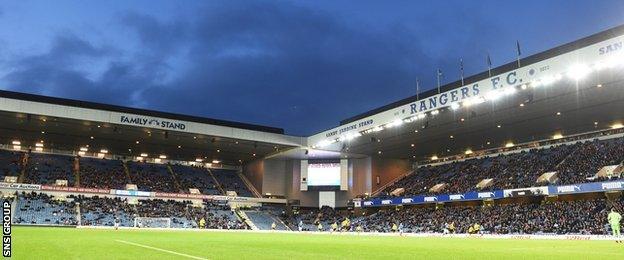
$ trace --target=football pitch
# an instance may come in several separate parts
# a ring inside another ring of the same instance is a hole
[[[13,226],[12,231],[12,259],[19,259],[261,259],[503,259],[624,259],[624,244],[618,244],[612,241],[523,240],[462,238],[426,238],[386,236],[301,234],[236,232],[203,232],[181,231],[87,229]]]

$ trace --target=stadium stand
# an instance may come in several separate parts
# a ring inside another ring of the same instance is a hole
[[[82,187],[103,188],[124,189],[126,184],[130,183],[125,173],[124,174],[123,162],[117,160],[97,159],[99,158],[80,157],[80,184]]]
[[[190,188],[194,188],[199,189],[202,194],[218,195],[222,195],[218,187],[213,178],[208,171],[204,168],[190,166],[178,165],[171,165],[173,171],[176,175],[178,179],[183,192],[188,193]]]
[[[175,181],[171,173],[169,173],[166,165],[140,162],[134,162],[130,161],[127,163],[132,183],[137,185],[140,190],[151,191],[174,192],[176,193],[181,191],[175,186]]]
[[[54,197],[41,193],[27,193],[23,192],[18,195],[15,213],[13,223],[20,224],[56,225],[77,225],[76,213],[75,209],[76,205],[73,201],[63,201],[55,200]]]
[[[197,211],[199,215],[195,214],[195,216],[204,217],[206,221],[206,229],[247,229],[247,226],[241,221],[238,218],[232,209],[226,204],[219,204],[211,202],[206,202],[204,208]]]
[[[184,202],[169,200],[153,199],[155,200],[140,200],[136,206],[137,216],[143,217],[160,218],[171,218],[171,227],[186,228],[197,227],[197,223],[191,216],[188,212],[188,207],[190,207],[191,202],[183,201]]]
[[[279,208],[269,207],[261,207],[254,210],[246,210],[244,211],[248,218],[255,224],[258,229],[263,230],[272,230],[272,224],[275,222],[276,226],[275,230],[290,230],[281,219],[281,216],[284,216],[283,210]]]
[[[438,209],[434,207],[408,207],[401,209],[389,209],[381,210],[371,215],[355,220],[353,224],[362,226],[365,231],[374,232],[391,232],[391,224],[396,223],[402,223],[405,227],[405,232],[442,233],[446,224],[453,223],[457,229],[457,233],[467,233],[469,227],[475,223],[480,224],[482,233],[500,234],[607,234],[609,230],[606,226],[605,216],[613,204],[603,198],[586,200],[528,203],[524,204],[509,204],[489,206],[467,206],[445,207]],[[615,203],[621,207],[622,201]]]
[[[21,158],[23,157],[23,153],[3,150],[0,150],[0,174],[4,179],[4,176],[18,176],[20,172],[20,166]]]
[[[562,177],[560,177],[562,184],[568,184],[588,182],[588,178],[590,178],[604,166],[621,164],[624,160],[624,138],[616,138],[618,139],[603,140],[601,141],[597,140],[585,143],[581,145],[563,162],[556,168]]]
[[[620,138],[603,140],[595,140],[566,144],[556,145],[548,148],[534,149],[515,153],[471,159],[433,166],[422,166],[415,173],[407,176],[385,189],[379,196],[386,197],[397,188],[404,188],[405,192],[401,195],[406,196],[439,193],[456,193],[477,190],[476,186],[481,180],[490,178],[494,180],[493,186],[486,187],[485,190],[531,187],[544,185],[535,183],[541,174],[552,171],[557,171],[558,184],[567,184],[589,182],[600,180],[591,178],[604,166],[621,164],[624,160],[624,140]],[[446,187],[437,192],[429,190],[436,184],[446,184]]]
[[[164,218],[171,218],[171,228],[198,228],[199,219],[204,218],[206,222],[205,228],[216,229],[247,229],[246,225],[238,219],[235,213],[228,205],[206,202],[199,207],[195,206],[189,201],[181,201],[154,199],[148,200],[140,200],[135,204],[128,203],[128,199],[92,196],[92,197],[80,195],[76,196],[69,196],[66,201],[57,200],[52,196],[41,193],[22,193],[18,197],[14,224],[61,225],[79,225],[77,215],[80,211],[80,225],[87,226],[114,226],[116,218],[122,227],[135,227],[135,217]]]
[[[75,181],[73,170],[73,166],[74,157],[62,155],[31,153],[30,152],[24,182],[36,184],[54,184],[56,180],[68,180],[68,186],[73,186]]]
[[[347,212],[342,212],[338,210],[334,209],[330,207],[325,206],[318,209],[301,209],[298,215],[292,216],[284,221],[287,223],[292,230],[298,230],[298,225],[300,221],[302,222],[303,230],[310,231],[316,231],[319,223],[321,223],[325,231],[332,224],[335,222],[339,224],[348,214]]]
[[[74,200],[80,204],[81,224],[85,226],[114,226],[116,218],[118,220],[120,226],[131,227],[134,225],[134,218],[136,214],[135,208],[131,205],[127,203],[127,199],[116,198],[98,197],[97,196],[93,197],[77,196]]]
[[[216,179],[222,187],[224,191],[235,191],[239,196],[248,197],[253,197],[252,193],[247,187],[235,171],[231,170],[221,169],[211,169],[212,174],[214,175]]]

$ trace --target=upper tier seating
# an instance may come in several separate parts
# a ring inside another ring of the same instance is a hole
[[[173,176],[168,172],[167,165],[138,162],[128,162],[127,165],[129,169],[131,178],[133,184],[136,184],[139,190],[150,191],[157,191],[175,193],[181,192],[176,186]]]
[[[4,180],[4,176],[18,176],[20,173],[20,162],[24,155],[23,153],[19,152],[15,152],[3,150],[0,150],[0,175]]]
[[[617,138],[608,140],[587,142],[581,145],[562,163],[556,169],[561,177],[561,184],[570,184],[588,182],[587,178],[593,176],[604,166],[621,164],[624,160],[624,138]]]
[[[80,185],[83,187],[100,188],[109,189],[109,188],[116,189],[125,189],[125,185],[131,182],[127,177],[124,170],[122,161],[83,157],[80,160]]]
[[[213,179],[208,171],[204,168],[188,166],[178,165],[173,165],[171,166],[179,181],[181,187],[186,194],[189,188],[195,188],[199,189],[202,194],[217,195],[222,195]]]
[[[439,193],[460,193],[477,190],[476,185],[483,179],[494,178],[493,186],[484,189],[488,190],[531,187],[545,185],[536,183],[539,176],[544,173],[556,170],[559,184],[565,184],[591,182],[594,175],[604,166],[621,164],[624,160],[624,139],[618,138],[600,141],[596,140],[568,145],[560,145],[548,148],[537,149],[504,155],[472,159],[433,166],[426,166],[419,168],[412,174],[398,181],[384,190],[379,196],[386,196],[396,188],[405,188],[404,196],[432,194],[429,189],[437,184],[444,183],[448,186]]]
[[[222,187],[224,191],[237,191],[238,196],[247,197],[253,197],[251,192],[243,182],[243,181],[238,175],[235,170],[215,169],[211,169],[213,174],[219,183]]]
[[[54,184],[57,179],[66,180],[68,181],[68,186],[74,186],[75,180],[73,170],[74,157],[62,155],[32,153],[29,156],[24,182],[28,183],[45,184]]]

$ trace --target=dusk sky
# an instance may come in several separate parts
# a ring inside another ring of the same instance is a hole
[[[280,127],[288,134],[307,136],[338,125],[338,121],[415,94],[415,79],[419,78],[424,89],[435,88],[435,72],[438,67],[444,72],[443,83],[459,80],[459,59],[463,57],[466,76],[486,70],[486,55],[489,51],[494,67],[515,60],[516,39],[520,42],[525,57],[624,23],[624,1],[587,0],[539,1],[234,1],[10,1],[2,0],[0,4],[0,89],[149,109]]]

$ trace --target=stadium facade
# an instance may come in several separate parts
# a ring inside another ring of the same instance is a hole
[[[225,203],[232,207],[264,207],[271,205],[291,211],[326,206],[333,208],[354,207],[356,211],[374,211],[383,206],[431,204],[441,207],[445,203],[490,204],[500,200],[506,203],[572,196],[619,198],[624,183],[620,178],[624,170],[621,153],[588,171],[581,172],[566,160],[583,157],[587,149],[621,147],[624,119],[624,26],[620,26],[484,72],[419,94],[342,121],[338,126],[308,137],[289,136],[279,128],[5,91],[0,91],[0,138],[4,180],[0,187],[4,195],[31,190],[43,195],[24,195],[27,200],[46,201],[52,196],[72,200],[76,194],[123,199],[132,204],[144,200],[167,199],[190,201],[197,205],[211,201]],[[529,177],[510,174],[514,160],[522,160],[526,154],[554,165],[532,170]],[[275,215],[252,210],[239,212],[231,221],[240,220],[255,228],[266,222],[282,222]],[[479,177],[454,176],[474,169],[489,169],[505,156],[504,166]],[[64,224],[82,223],[87,217],[77,213],[76,221]],[[189,223],[172,221],[165,225],[193,225]],[[428,178],[432,171],[436,177],[449,175],[447,179]],[[14,202],[19,209],[19,196]]]

